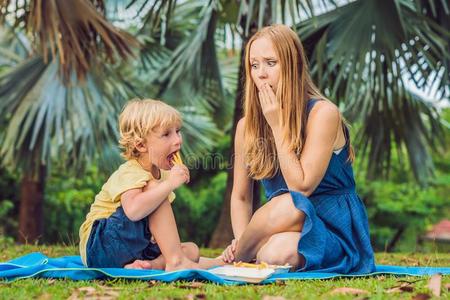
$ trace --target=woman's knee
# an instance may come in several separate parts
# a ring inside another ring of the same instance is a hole
[[[292,265],[292,261],[296,260],[297,253],[292,253],[285,251],[281,251],[278,249],[279,250],[275,252],[271,251],[267,251],[262,249],[257,253],[257,262],[264,262],[270,265],[283,265],[287,264]]]
[[[281,198],[271,200],[275,202],[273,202],[267,207],[262,207],[260,214],[265,213],[266,225],[274,228],[278,228],[282,231],[301,231],[303,226],[304,218],[304,213],[296,208],[293,202],[291,195],[288,193],[279,196],[277,196]]]
[[[191,260],[195,262],[198,262],[200,255],[199,247],[194,243],[192,242],[186,242],[181,244],[182,249],[186,256]]]
[[[295,241],[291,241],[291,245],[287,245],[285,237],[282,237],[282,234],[272,236],[266,244],[258,251],[257,256],[257,261],[275,265],[283,265],[288,264],[296,268],[300,263],[301,260],[297,248],[298,239],[296,237]]]

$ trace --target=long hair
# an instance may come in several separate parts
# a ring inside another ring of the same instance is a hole
[[[313,82],[310,75],[306,56],[301,41],[295,32],[285,25],[272,25],[263,28],[250,38],[245,49],[245,70],[246,74],[244,106],[244,115],[245,119],[244,140],[245,160],[251,177],[255,179],[269,178],[274,176],[280,169],[277,157],[275,141],[271,130],[263,115],[259,101],[257,87],[251,76],[250,51],[253,42],[262,37],[267,38],[272,42],[279,59],[281,73],[276,92],[277,103],[281,106],[281,113],[280,117],[284,141],[288,143],[289,150],[294,151],[299,159],[306,138],[305,134],[307,117],[306,112],[306,105],[309,98],[326,99]]]

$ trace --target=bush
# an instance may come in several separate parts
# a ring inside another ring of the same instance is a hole
[[[43,241],[49,243],[62,242],[72,244],[78,243],[78,231],[87,214],[96,194],[99,192],[104,180],[99,178],[98,168],[93,167],[82,177],[77,177],[66,175],[58,175],[56,170],[47,181],[44,206],[44,234]],[[181,238],[185,241],[194,241],[201,245],[207,245],[219,215],[226,184],[226,172],[223,171],[211,178],[198,179],[195,185],[184,185],[175,191],[177,196],[173,206],[176,219]]]
[[[206,178],[194,187],[190,186],[183,186],[176,190],[176,198],[173,207],[180,235],[183,241],[193,241],[200,245],[205,246],[207,245],[216,226],[219,217],[226,186],[227,175],[225,171],[221,171],[212,178]]]
[[[447,201],[448,197],[450,182],[450,176],[447,176],[447,182],[442,177],[428,187],[424,188],[413,182],[398,183],[390,181],[376,181],[368,182],[362,179],[358,179],[357,185],[359,194],[363,199],[366,205],[369,219],[372,241],[375,250],[379,251],[386,250],[409,251],[415,250],[418,239],[424,232],[448,213]]]
[[[0,192],[1,190],[0,199],[0,220],[3,220],[0,223],[0,235],[15,236],[17,232],[18,224],[19,204],[19,189],[18,184],[19,176],[16,174],[8,171],[7,169],[0,167]]]
[[[63,242],[71,244],[78,243],[78,231],[87,214],[96,194],[100,191],[103,181],[100,176],[96,167],[91,167],[82,177],[78,177],[55,170],[47,181],[46,186],[44,205],[44,232],[43,241],[49,243]]]

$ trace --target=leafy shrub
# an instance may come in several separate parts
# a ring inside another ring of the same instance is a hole
[[[45,194],[44,207],[44,232],[43,241],[48,243],[63,242],[71,244],[78,243],[78,231],[87,214],[96,194],[99,192],[103,181],[99,175],[97,168],[92,167],[81,177],[77,177],[56,171],[52,175],[47,181]]]
[[[18,220],[19,206],[18,204],[19,200],[18,175],[14,173],[8,171],[7,169],[0,167],[0,232],[0,236],[3,235],[11,236],[16,235],[17,230],[18,226]]]
[[[197,183],[196,187],[188,186],[183,186],[176,190],[177,197],[173,205],[175,215],[180,235],[183,241],[193,241],[200,245],[206,246],[217,224],[225,191],[226,185],[227,175],[225,171],[221,171],[212,178],[206,178],[202,181]]]
[[[425,230],[445,216],[448,204],[446,195],[449,193],[450,180],[442,183],[442,177],[441,182],[430,185],[429,187],[423,188],[413,182],[397,183],[389,181],[378,181],[366,182],[363,180],[358,180],[358,192],[363,199],[366,205],[368,214],[373,245],[376,250],[389,250],[410,251],[415,250],[418,237],[423,234]]]

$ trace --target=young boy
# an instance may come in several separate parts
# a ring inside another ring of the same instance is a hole
[[[119,118],[120,136],[120,145],[123,149],[122,156],[127,160],[110,177],[96,196],[84,223],[80,226],[80,254],[85,265],[89,267],[107,267],[175,270],[198,268],[199,252],[198,247],[193,243],[181,243],[170,202],[174,201],[175,195],[172,191],[189,181],[189,172],[186,166],[179,164],[175,165],[173,161],[182,144],[180,129],[182,121],[179,112],[162,101],[149,100],[132,100],[126,104]]]

